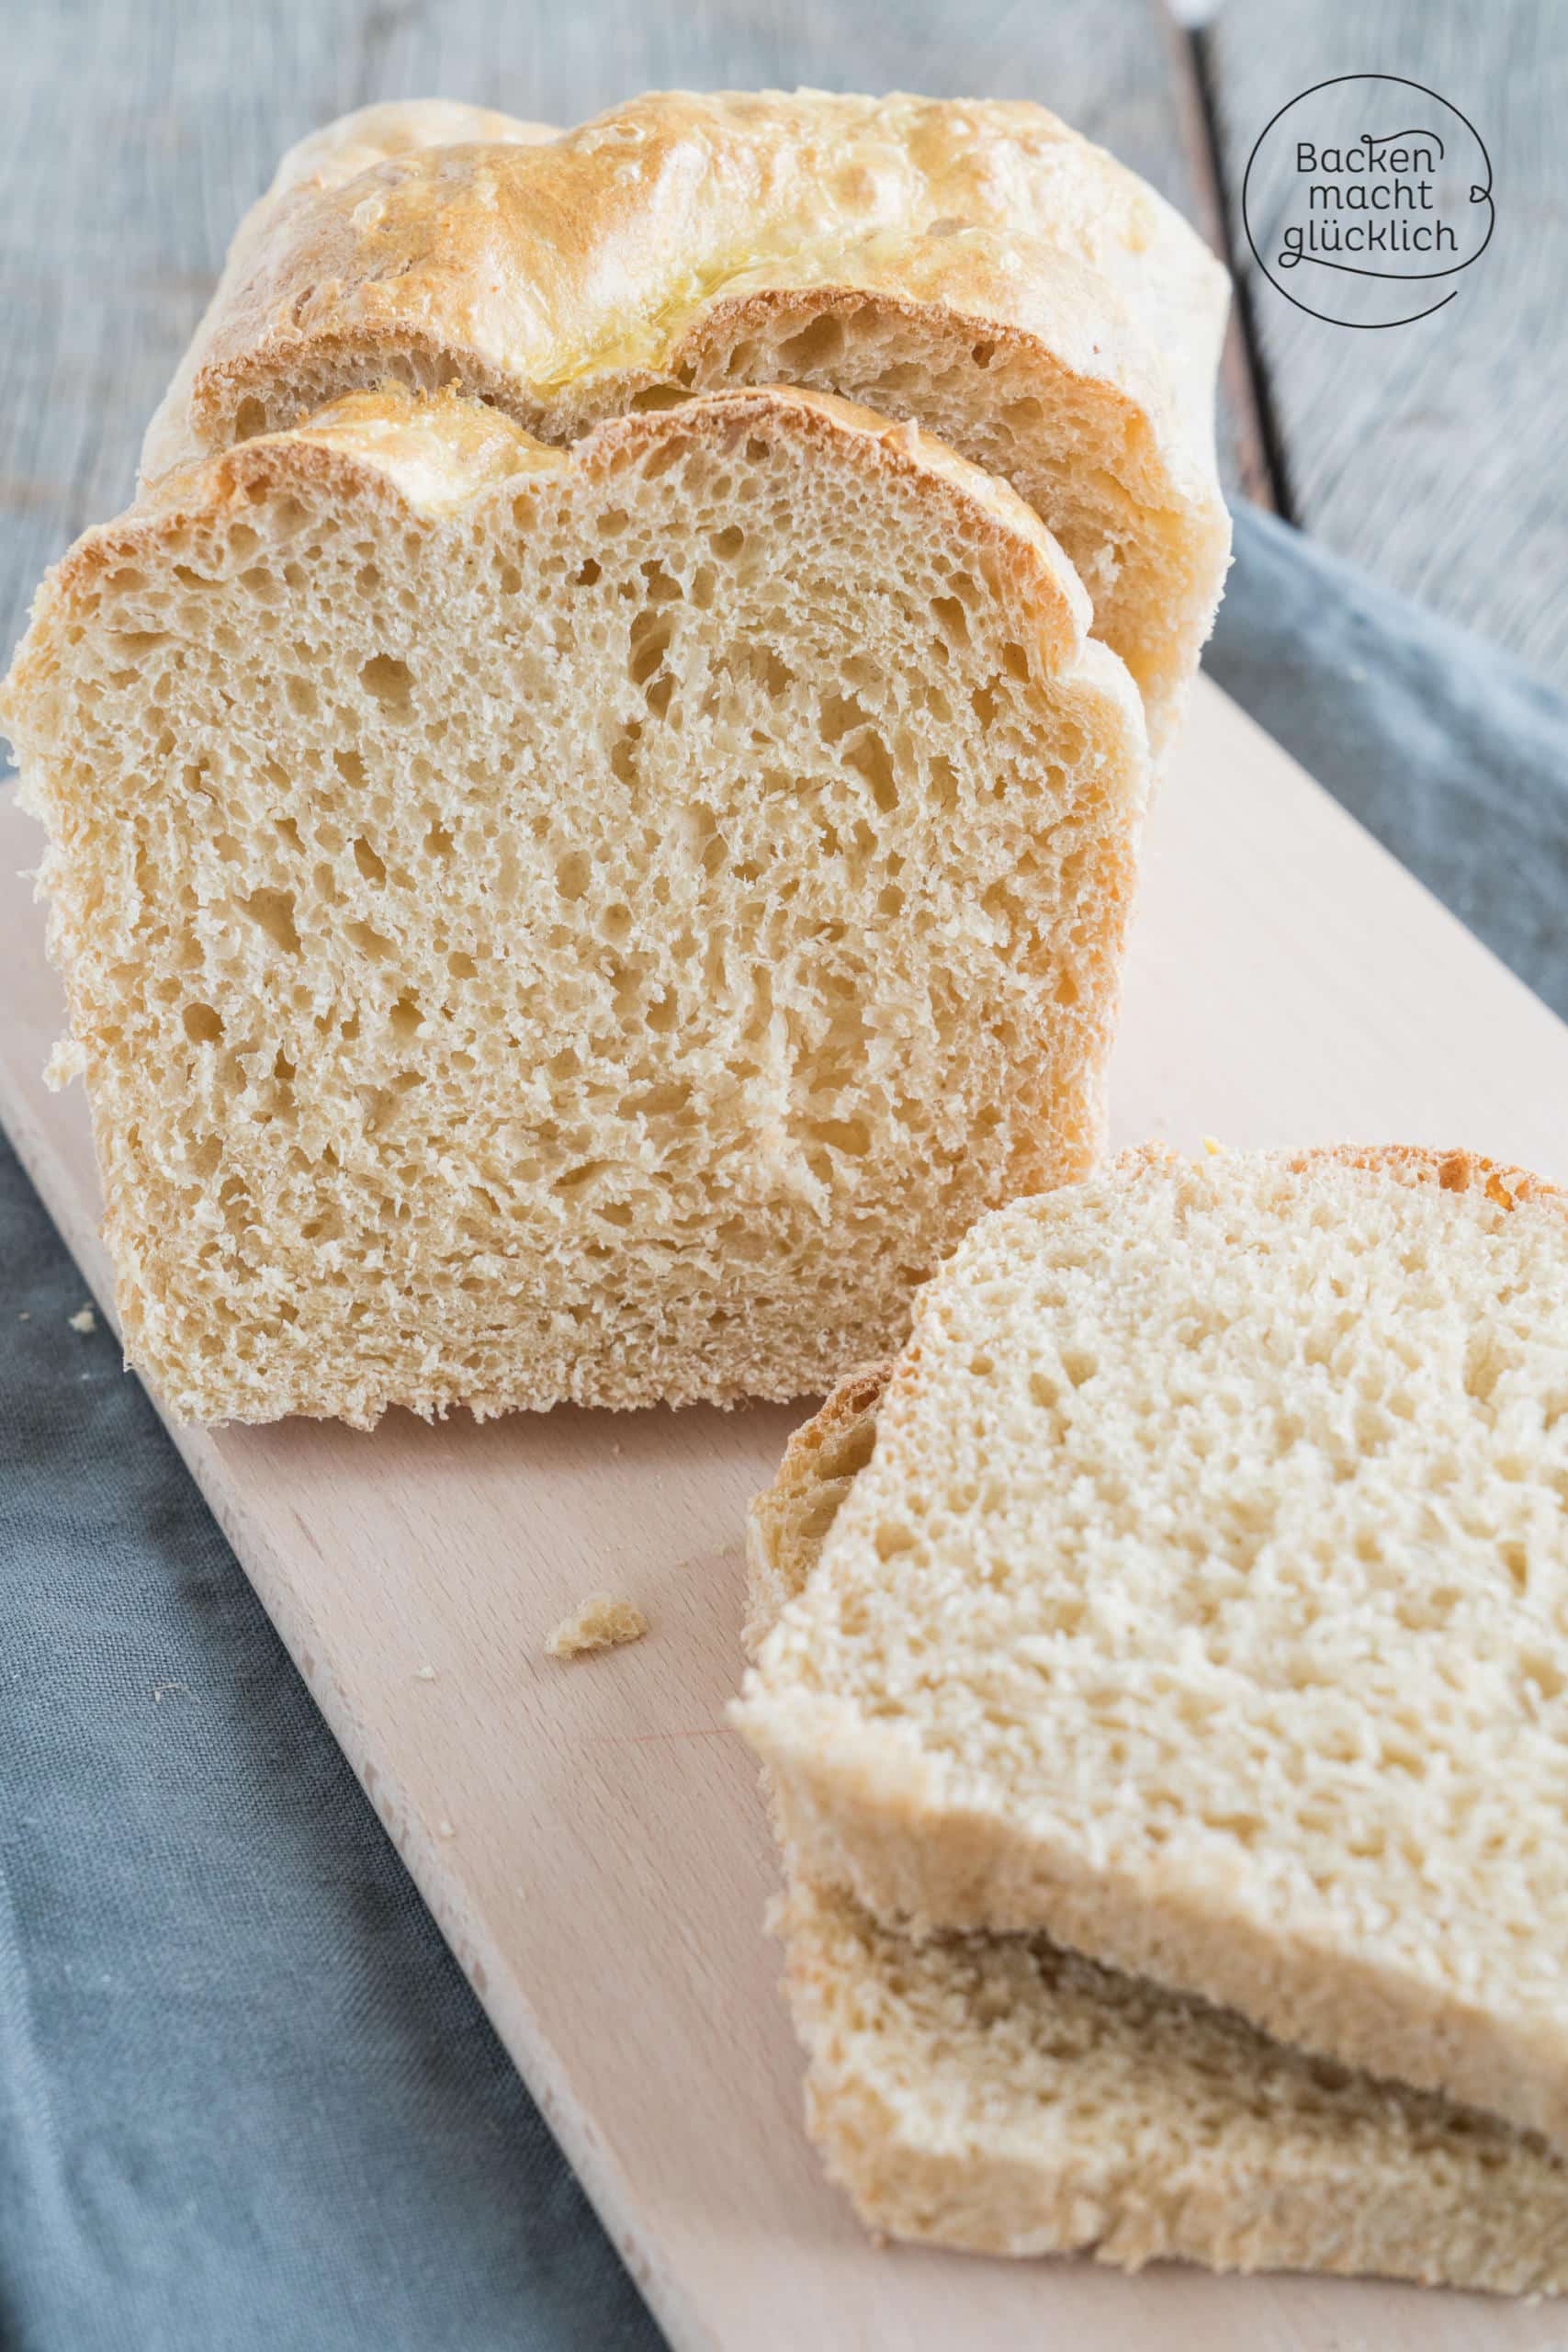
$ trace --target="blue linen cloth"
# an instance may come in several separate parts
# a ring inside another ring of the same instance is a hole
[[[106,1329],[71,1329],[85,1289],[7,1148],[0,1144],[0,2345],[7,2352],[626,2352],[661,2340],[320,1719],[234,1559]],[[1568,1013],[1568,704],[1502,655],[1424,616],[1265,516],[1243,513],[1230,588],[1209,663],[1214,676],[1558,1010]]]

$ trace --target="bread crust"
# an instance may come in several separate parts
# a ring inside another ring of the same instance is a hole
[[[285,153],[267,189],[243,215],[231,242],[217,286],[144,435],[140,469],[142,482],[191,463],[206,447],[192,428],[192,410],[205,354],[221,335],[253,269],[259,265],[288,198],[303,202],[408,153],[461,142],[538,144],[558,136],[554,128],[460,102],[420,100],[376,104],[349,112],[299,141]]]
[[[1495,1205],[1509,1210],[1528,1204],[1552,1204],[1568,1216],[1568,1197],[1562,1189],[1533,1173],[1457,1147],[1446,1149],[1404,1145],[1326,1147],[1290,1156],[1287,1164],[1294,1168],[1323,1162],[1398,1175],[1402,1180],[1454,1193],[1480,1191]]]
[[[645,96],[566,135],[456,108],[371,109],[295,150],[238,233],[218,291],[146,436],[143,480],[265,430],[289,425],[344,391],[397,380],[424,391],[448,385],[502,409],[545,440],[568,441],[612,415],[735,383],[802,380],[924,422],[923,396],[880,376],[857,381],[852,356],[900,337],[928,386],[942,385],[946,437],[1015,484],[1067,537],[1097,601],[1098,630],[1131,665],[1145,695],[1157,752],[1175,729],[1228,560],[1229,527],[1213,466],[1213,386],[1229,291],[1224,271],[1184,221],[1112,159],[1032,105],[841,97],[807,93]],[[1082,466],[1093,527],[1063,483],[1087,431]]]
[[[751,1660],[783,1608],[801,1588],[814,1555],[811,1530],[817,1550],[861,1460],[851,1454],[853,1468],[841,1457],[863,1432],[867,1440],[862,1458],[868,1458],[878,1408],[893,1370],[892,1358],[857,1367],[841,1379],[815,1415],[792,1434],[773,1483],[753,1499],[747,1514],[748,1616],[742,1630],[742,1647]]]
[[[387,356],[404,347],[444,359],[476,390],[481,374],[547,395],[597,367],[665,371],[735,281],[755,292],[855,282],[856,249],[883,231],[944,239],[954,223],[1032,239],[1087,262],[1157,316],[1176,405],[1200,450],[1228,293],[1224,271],[1193,232],[1138,178],[1042,108],[1023,102],[942,102],[898,95],[882,100],[804,93],[650,94],[550,141],[538,125],[441,117],[407,108],[367,126],[355,117],[293,152],[236,241],[238,263],[201,332],[189,384],[188,425],[197,447],[211,447],[249,387],[319,348],[337,358],[355,346]],[[957,314],[985,319],[1030,296],[1026,272],[1016,294],[1003,289],[993,245],[970,263],[961,237],[940,299]],[[175,418],[164,413],[150,438],[149,472],[170,462]]]
[[[1338,1166],[1395,1175],[1403,1181],[1458,1193],[1478,1189],[1497,1206],[1507,1209],[1536,1203],[1562,1203],[1568,1214],[1568,1196],[1562,1188],[1531,1172],[1458,1147],[1444,1148],[1400,1144],[1346,1144],[1305,1147],[1279,1154],[1280,1165],[1295,1171],[1316,1166]],[[1106,1173],[1133,1182],[1140,1171],[1182,1164],[1184,1155],[1162,1142],[1127,1147],[1112,1158]]]
[[[789,386],[705,393],[675,410],[627,414],[606,422],[567,451],[543,445],[505,415],[453,392],[420,399],[397,389],[345,396],[291,431],[251,439],[149,483],[124,515],[86,531],[46,577],[35,603],[33,622],[0,693],[0,723],[18,728],[17,743],[28,741],[26,697],[46,648],[39,621],[85,585],[94,572],[152,544],[165,531],[243,507],[267,482],[317,481],[427,520],[449,519],[515,479],[603,478],[638,461],[649,447],[677,438],[705,438],[716,446],[750,420],[786,425],[805,441],[830,442],[872,477],[917,480],[934,501],[933,526],[958,511],[990,541],[1002,576],[1036,606],[1035,639],[1053,670],[1087,662],[1097,686],[1119,701],[1142,733],[1135,693],[1122,666],[1089,638],[1092,612],[1081,581],[1033,510],[1010,488],[910,424],[897,424],[831,394]]]

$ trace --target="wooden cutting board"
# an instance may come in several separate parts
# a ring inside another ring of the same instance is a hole
[[[1131,2280],[1082,2261],[1016,2265],[870,2245],[821,2177],[800,2126],[800,2062],[776,1992],[777,1956],[761,1924],[774,1870],[749,1758],[721,1723],[738,1672],[742,1514],[804,1409],[608,1416],[576,1411],[433,1430],[394,1414],[371,1436],[318,1424],[173,1434],[458,1958],[678,2351],[842,2352],[1550,2352],[1568,2348],[1568,2314],[1392,2286],[1286,2278],[1220,2279],[1170,2267]],[[1568,1182],[1568,1032],[1214,688],[1204,686],[1156,815],[1113,1090],[1117,1140],[1159,1136],[1193,1149],[1206,1132],[1235,1146],[1348,1138],[1470,1145]],[[80,1091],[50,1096],[39,1075],[62,1012],[21,867],[36,860],[39,836],[6,800],[0,808],[0,1114],[100,1301],[110,1304],[87,1119]],[[564,1667],[540,1657],[544,1635],[588,1590],[604,1585],[639,1600],[653,1630],[637,1646]]]

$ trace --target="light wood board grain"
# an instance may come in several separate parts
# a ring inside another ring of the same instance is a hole
[[[1568,311],[1562,295],[1568,257],[1568,7],[1551,0],[1225,0],[1203,39],[1233,227],[1233,249],[1249,304],[1257,354],[1282,458],[1284,503],[1293,519],[1397,588],[1507,647],[1561,685],[1568,685],[1568,467],[1562,460],[1562,382],[1568,368]],[[1433,89],[1469,116],[1491,153],[1497,220],[1492,246],[1464,276],[1458,298],[1430,317],[1384,332],[1354,331],[1303,313],[1264,279],[1249,252],[1235,208],[1250,151],[1279,107],[1328,77],[1371,72],[1408,77]]]
[[[1561,2314],[1388,2286],[1293,2279],[1218,2280],[1170,2268],[1131,2281],[1084,2263],[1015,2266],[869,2246],[820,2177],[799,2125],[799,2064],[775,1990],[777,1961],[760,1927],[773,1865],[748,1759],[720,1721],[738,1673],[741,1515],[798,1415],[773,1409],[605,1417],[576,1412],[431,1430],[395,1415],[370,1437],[319,1425],[174,1434],[452,1945],[675,2346],[765,2352],[1011,2352],[1026,2343],[1090,2352],[1546,2352],[1568,2337]],[[1348,1137],[1466,1143],[1568,1180],[1568,1032],[1214,690],[1205,687],[1156,815],[1115,1084],[1118,1138],[1156,1134],[1193,1148],[1206,1130],[1235,1145]],[[60,1018],[59,988],[39,956],[40,919],[13,871],[36,854],[37,836],[7,803],[0,816],[0,1113],[100,1299],[108,1304],[85,1113],[79,1092],[47,1095],[38,1073]],[[589,1589],[625,1590],[653,1621],[636,1647],[564,1668],[540,1657],[546,1633]]]

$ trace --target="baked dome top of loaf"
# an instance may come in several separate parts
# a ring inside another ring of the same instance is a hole
[[[1229,530],[1213,469],[1213,401],[1228,279],[1200,237],[1136,176],[1033,105],[800,94],[649,95],[566,134],[449,107],[373,109],[328,128],[293,153],[239,231],[216,296],[146,436],[143,478],[260,432],[286,428],[343,392],[396,380],[425,391],[451,385],[502,408],[547,441],[567,442],[608,417],[735,384],[800,383],[919,424],[1020,490],[1061,540],[1094,600],[1097,631],[1128,664],[1145,695],[1156,752],[1173,729],[1224,579]]]
[[[1212,401],[1213,362],[1228,294],[1224,270],[1189,225],[1138,177],[1040,107],[1025,102],[872,98],[816,93],[701,94],[649,94],[552,140],[522,122],[502,141],[488,116],[482,138],[391,149],[379,126],[321,134],[287,160],[244,233],[241,261],[203,327],[185,417],[162,414],[149,436],[148,472],[189,451],[175,440],[181,426],[203,447],[238,436],[249,379],[317,345],[338,355],[362,331],[378,347],[399,334],[434,356],[464,355],[543,396],[590,373],[664,362],[692,314],[725,287],[777,264],[794,276],[829,277],[869,240],[891,232],[940,241],[957,231],[1001,230],[1089,265],[1115,289],[1133,296],[1180,398],[1194,378],[1199,416]],[[412,125],[444,142],[457,124],[444,112]]]

